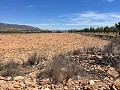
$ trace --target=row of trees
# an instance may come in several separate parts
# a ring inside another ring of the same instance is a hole
[[[102,27],[94,28],[94,27],[82,29],[83,30],[69,30],[69,32],[80,32],[93,33],[114,33],[112,34],[117,33],[119,33],[120,36],[120,22],[111,27],[105,26],[107,27]]]

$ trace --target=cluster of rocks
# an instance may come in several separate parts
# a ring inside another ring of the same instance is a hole
[[[111,83],[108,83],[103,82],[100,80],[89,80],[84,78],[83,80],[83,78],[75,80],[75,79],[70,78],[67,82],[63,83],[61,83],[55,84],[51,82],[49,78],[46,78],[40,81],[38,85],[36,78],[35,80],[35,78],[33,79],[30,77],[17,76],[12,79],[11,77],[6,77],[8,78],[2,77],[0,75],[0,90],[120,90],[120,79],[118,79]],[[107,77],[106,80],[107,78],[109,82],[110,82],[109,80]]]
[[[69,58],[75,61],[79,66],[80,67],[79,74],[71,76],[67,81],[65,80],[63,80],[61,84],[61,82],[54,82],[53,78],[49,77],[45,77],[41,79],[36,76],[42,72],[42,71],[46,69],[46,66],[49,65],[49,61],[45,61],[44,63],[41,64],[44,64],[42,70],[34,69],[37,70],[24,76],[17,76],[13,78],[11,77],[4,77],[0,76],[0,90],[120,90],[120,73],[117,67],[115,66],[116,60],[119,60],[119,58],[116,59],[116,56],[115,56],[111,54],[103,54],[103,52],[101,52],[89,51],[89,50],[85,53],[79,53],[81,52],[75,53],[70,55]],[[62,56],[62,59],[60,57],[60,60],[65,59]],[[34,65],[32,65],[32,67],[37,67]],[[67,57],[66,55],[65,53],[65,57]],[[60,73],[58,72],[58,74],[62,74]],[[46,64],[47,62],[47,65]],[[64,74],[63,75],[64,77]]]
[[[32,78],[24,76],[25,77],[21,76],[17,76],[13,78],[9,77],[1,77],[0,75],[0,90],[38,90],[38,86],[35,77],[34,80]]]

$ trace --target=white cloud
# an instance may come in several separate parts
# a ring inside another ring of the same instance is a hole
[[[50,30],[57,29],[79,29],[89,27],[95,27],[108,26],[112,26],[116,23],[120,22],[120,13],[113,12],[111,13],[100,13],[92,11],[88,11],[84,12],[71,14],[61,15],[57,18],[50,19],[46,19],[49,21],[47,23],[35,24],[30,24],[28,25],[39,27],[43,29],[52,29]]]
[[[116,12],[110,13],[101,13],[89,11],[85,12],[74,14],[67,15],[60,17],[66,19],[67,22],[69,23],[83,25],[91,25],[96,26],[94,25],[99,26],[103,26],[107,25],[110,26],[115,24],[113,23],[116,23],[120,21],[120,13],[114,13]]]

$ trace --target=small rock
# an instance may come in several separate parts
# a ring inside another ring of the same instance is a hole
[[[33,88],[33,90],[39,90],[37,86],[36,88]]]
[[[67,82],[67,86],[72,86],[70,85],[74,84],[73,80],[70,78]]]
[[[119,90],[120,90],[120,79],[118,79],[114,82],[114,86]]]
[[[42,89],[45,90],[51,90],[48,88],[44,88],[46,89]]]
[[[88,86],[84,86],[83,89],[84,90],[90,90],[92,89]]]
[[[110,67],[107,72],[108,74],[114,77],[120,76],[119,75],[119,73],[112,67]]]
[[[95,83],[94,80],[90,80],[89,83],[92,87]]]
[[[50,79],[48,78],[44,78],[46,79],[43,79],[41,83],[42,85],[46,85],[46,84],[50,83]]]
[[[5,77],[0,76],[0,80],[5,80]]]
[[[9,90],[15,90],[17,89],[12,86],[10,86],[6,89]]]
[[[111,89],[113,90],[117,90],[117,88],[113,85]]]
[[[65,85],[64,90],[68,90],[68,87],[66,86]]]
[[[107,84],[108,82],[111,83],[114,81],[110,79],[111,78],[105,77],[104,80]]]
[[[18,84],[22,87],[25,87],[25,84],[21,82],[21,83]]]
[[[21,86],[17,84],[13,85],[14,88],[21,88]]]
[[[13,78],[9,77],[8,77],[4,80],[9,81]]]
[[[80,79],[82,80],[78,80],[79,84],[85,84],[86,82],[86,80]]]
[[[25,79],[24,82],[24,84],[28,85],[31,84],[30,80],[29,79]]]
[[[96,55],[97,58],[102,59],[103,57],[99,55]]]
[[[6,83],[6,81],[2,80],[0,80],[0,85],[5,85]]]
[[[24,78],[23,76],[16,76],[18,77],[14,77],[13,80],[17,81],[21,81],[25,79]]]

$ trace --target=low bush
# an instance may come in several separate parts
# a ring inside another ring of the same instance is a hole
[[[68,79],[74,75],[77,75],[79,72],[79,68],[80,70],[78,63],[74,61],[76,60],[70,58],[69,54],[61,54],[59,55],[55,55],[52,60],[48,65],[43,72],[38,75],[38,78],[41,79],[48,77],[52,79],[54,83],[55,81],[55,83],[60,82],[67,81]]]
[[[74,55],[78,55],[82,53],[80,49],[77,49],[73,51],[72,54]]]
[[[3,64],[1,60],[0,63],[0,71],[3,70]]]
[[[31,66],[37,64],[38,60],[37,53],[33,53],[32,55],[28,57],[28,60],[26,64],[31,65]]]
[[[19,64],[12,60],[11,59],[8,63],[2,66],[2,76],[6,77],[9,76],[13,77],[16,76],[20,74],[18,70],[18,68]]]
[[[36,52],[34,53],[28,57],[27,63],[26,61],[23,65],[26,66],[26,65],[31,66],[35,66],[39,65],[40,67],[40,64],[43,64],[41,63],[48,60],[47,57],[46,57],[42,55],[38,55]]]

